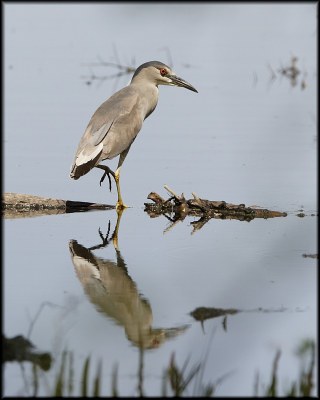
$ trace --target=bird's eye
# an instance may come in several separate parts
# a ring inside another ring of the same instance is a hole
[[[167,74],[167,70],[165,68],[162,68],[161,70],[160,68],[160,72],[161,76],[165,76]]]

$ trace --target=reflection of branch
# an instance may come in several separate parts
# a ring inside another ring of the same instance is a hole
[[[179,222],[181,222],[181,219],[174,220],[170,218],[170,217],[165,214],[163,215],[172,222],[168,225],[166,229],[165,229],[163,233],[164,233],[164,234],[168,232]]]
[[[99,62],[97,63],[92,63],[84,64],[82,65],[91,66],[111,66],[117,68],[121,72],[124,74],[128,73],[128,74],[133,72],[135,71],[134,67],[124,65],[117,63],[103,61],[100,56],[98,56]]]
[[[253,71],[253,86],[256,86],[258,81],[258,76],[256,72],[257,71]]]
[[[86,79],[86,83],[87,85],[91,85],[92,84],[94,80],[102,82],[106,80],[113,79],[117,78],[117,80],[121,77],[132,73],[136,70],[134,65],[131,66],[122,64],[120,61],[116,62],[107,62],[103,60],[99,55],[98,58],[98,62],[94,63],[82,64],[91,67],[110,67],[115,69],[119,71],[115,73],[107,75],[99,76],[92,72],[91,75],[87,76],[81,76],[81,78]]]
[[[294,86],[296,85],[296,79],[299,74],[300,74],[300,70],[297,68],[296,64],[298,60],[298,58],[294,56],[291,59],[291,65],[290,65],[287,67],[281,67],[278,71],[283,75],[289,78],[293,87]]]
[[[191,222],[191,224],[193,227],[193,231],[190,233],[193,234],[197,231],[201,229],[210,219],[210,218],[205,217],[201,217],[199,220]]]
[[[112,74],[101,76],[97,75],[93,72],[88,76],[81,76],[81,78],[86,79],[86,84],[91,85],[94,80],[102,83],[103,81],[116,78],[115,84],[113,90],[114,91],[117,85],[118,79],[126,75],[133,73],[135,70],[135,63],[134,59],[131,66],[123,64],[120,60],[116,47],[113,44],[113,51],[116,62],[108,62],[103,60],[99,55],[97,56],[98,62],[94,63],[88,63],[83,65],[87,66],[91,69],[90,67],[105,67],[109,68],[110,67],[115,69],[119,72]]]
[[[38,311],[33,319],[31,320],[29,330],[27,334],[27,337],[30,338],[32,330],[44,307],[47,306],[58,308],[62,308],[64,307],[48,302],[43,302],[40,306]]]
[[[269,63],[268,62],[268,67],[271,75],[270,78],[270,83],[271,83],[275,80],[277,76],[276,74]]]
[[[296,86],[298,82],[298,77],[301,73],[297,66],[298,58],[299,57],[293,56],[291,58],[291,63],[287,66],[283,67],[282,65],[277,69],[276,73],[269,63],[268,66],[271,74],[270,80],[271,84],[276,78],[280,76],[280,78],[284,76],[285,77],[289,79],[292,87]],[[304,73],[303,77],[300,83],[301,90],[304,90],[306,87],[306,83],[305,76],[306,78],[306,73]]]
[[[167,47],[167,46],[160,49],[161,50],[162,50],[166,52],[168,63],[168,67],[169,65],[172,69],[173,67],[173,61],[169,47]]]
[[[106,80],[116,79],[116,81],[113,90],[114,91],[118,83],[118,79],[126,75],[134,73],[136,69],[135,63],[135,59],[133,58],[130,65],[126,63],[121,62],[116,48],[113,44],[113,57],[116,61],[115,62],[103,60],[101,56],[97,56],[98,61],[91,63],[85,63],[81,65],[89,67],[90,75],[82,76],[80,77],[86,80],[86,85],[92,85],[93,81],[97,81],[101,83]],[[117,72],[106,75],[97,75],[92,71],[91,67],[104,67],[111,68]],[[159,49],[160,50],[165,51],[166,55],[167,61],[168,66],[173,67],[173,62],[170,50],[167,46]],[[188,63],[187,66],[191,66]]]

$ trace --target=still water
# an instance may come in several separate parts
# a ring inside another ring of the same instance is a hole
[[[5,53],[4,74],[5,79],[4,172],[4,191],[31,194],[47,197],[112,204],[116,203],[116,191],[99,185],[101,170],[93,171],[76,182],[69,179],[69,169],[79,140],[93,112],[111,94],[129,82],[131,75],[111,77],[120,71],[112,66],[100,65],[104,61],[136,67],[145,61],[158,60],[173,65],[174,71],[198,89],[198,94],[178,88],[161,87],[158,107],[146,121],[122,168],[122,193],[125,203],[131,206],[118,222],[115,210],[4,220],[4,306],[4,335],[9,338],[19,335],[29,338],[39,351],[51,353],[53,360],[49,371],[40,371],[38,394],[49,396],[52,392],[64,349],[72,352],[74,359],[74,395],[79,394],[81,371],[86,358],[91,356],[90,375],[93,381],[100,359],[102,363],[102,395],[110,395],[113,370],[118,365],[117,380],[119,395],[138,395],[138,369],[143,365],[144,395],[161,395],[163,374],[174,352],[176,364],[180,367],[189,359],[187,370],[201,361],[204,365],[201,381],[204,385],[224,378],[214,392],[220,396],[252,395],[257,371],[262,384],[269,384],[272,365],[277,349],[282,349],[279,364],[279,392],[283,394],[298,376],[299,364],[295,351],[301,340],[316,338],[316,259],[302,256],[317,253],[316,107],[316,4],[183,4],[4,4]],[[148,194],[153,190],[166,198],[165,184],[190,199],[192,191],[203,198],[258,206],[288,213],[287,217],[247,222],[213,219],[192,235],[191,217],[169,229],[170,222],[164,217],[152,219],[143,211]],[[4,396],[30,395],[34,392],[31,363],[12,363],[4,366]],[[190,313],[200,306],[238,311],[199,322]],[[296,56],[295,66],[300,72],[294,80],[282,73]],[[110,240],[103,241],[111,222],[108,240],[119,221],[118,247]],[[200,394],[199,384],[192,383],[185,394]],[[114,169],[117,160],[108,164]],[[143,364],[139,363],[143,348]]]

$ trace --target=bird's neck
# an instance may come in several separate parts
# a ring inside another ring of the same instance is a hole
[[[131,86],[132,84],[139,93],[139,97],[140,107],[143,109],[145,117],[143,118],[145,119],[153,112],[157,105],[159,92],[158,88],[155,84],[149,83],[142,85],[136,84],[138,83],[132,81]]]

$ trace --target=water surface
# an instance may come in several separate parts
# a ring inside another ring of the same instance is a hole
[[[282,351],[279,367],[280,391],[298,376],[299,364],[294,352],[301,340],[316,337],[316,260],[302,255],[317,253],[316,208],[316,4],[217,4],[62,4],[18,4],[4,5],[5,59],[4,191],[33,194],[48,197],[112,204],[116,202],[116,191],[99,185],[100,171],[96,170],[77,181],[69,180],[69,170],[77,144],[93,112],[112,93],[128,83],[130,76],[86,84],[90,75],[112,75],[118,71],[109,67],[85,65],[103,60],[117,63],[115,48],[121,63],[134,66],[154,59],[173,64],[174,71],[197,88],[198,94],[172,87],[161,87],[158,108],[146,121],[122,168],[122,189],[124,201],[132,207],[125,211],[120,222],[118,253],[110,240],[108,246],[92,249],[103,244],[98,229],[105,235],[110,221],[110,235],[118,222],[116,211],[102,211],[4,221],[4,334],[8,337],[23,335],[31,340],[38,349],[51,352],[54,360],[51,370],[42,374],[39,394],[50,395],[63,349],[72,350],[75,360],[76,389],[84,359],[91,354],[91,376],[100,358],[103,364],[103,395],[111,395],[111,372],[117,363],[120,395],[136,395],[139,348],[144,347],[145,395],[161,394],[162,376],[173,352],[180,367],[189,356],[191,364],[206,360],[203,382],[208,383],[230,373],[215,391],[219,396],[252,395],[255,373],[259,370],[261,382],[269,382],[272,362],[278,348]],[[257,206],[287,212],[288,217],[246,222],[213,219],[192,236],[191,217],[164,233],[170,223],[163,217],[152,219],[143,211],[149,192],[154,191],[165,197],[164,183],[189,198],[193,191],[203,198]],[[25,362],[24,373],[17,363],[6,363],[3,376],[5,395],[30,395],[32,388],[31,366]],[[235,314],[206,320],[202,325],[189,314],[199,307],[232,308],[242,311]],[[292,56],[298,57],[299,74],[296,85],[277,71],[291,64]],[[145,344],[138,341],[136,331],[144,326]],[[302,209],[306,217],[296,217]],[[117,160],[108,164],[114,169]],[[277,75],[272,80],[271,68]]]

